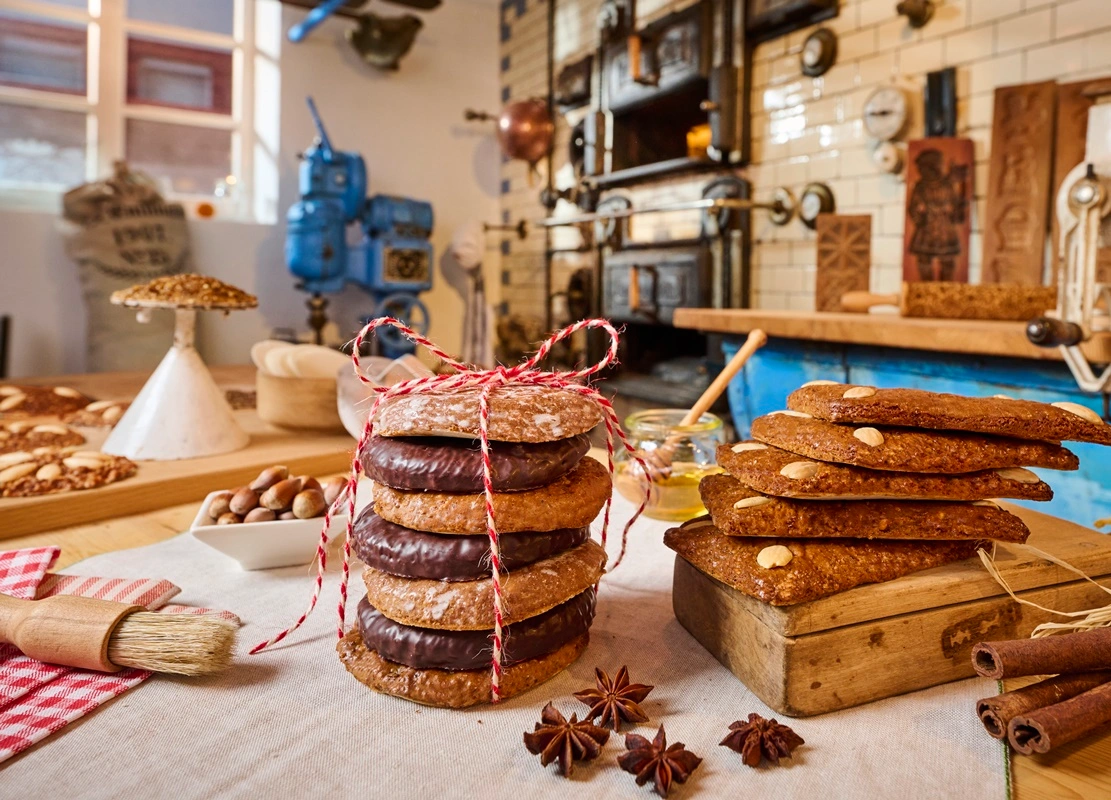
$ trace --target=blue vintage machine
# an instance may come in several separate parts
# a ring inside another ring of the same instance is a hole
[[[385,195],[367,198],[368,180],[365,162],[360,154],[334,150],[311,97],[306,100],[319,136],[303,154],[299,172],[300,200],[289,209],[285,252],[288,269],[300,280],[299,288],[312,293],[310,322],[319,341],[327,319],[325,294],[340,292],[347,283],[354,283],[374,296],[376,306],[370,317],[389,315],[399,318],[423,334],[428,332],[428,312],[417,293],[432,288],[432,247],[429,239],[433,225],[433,211],[429,202]],[[412,351],[412,344],[393,328],[382,330],[378,338],[385,356],[393,358]],[[349,244],[348,227],[356,222],[360,229],[356,242]]]

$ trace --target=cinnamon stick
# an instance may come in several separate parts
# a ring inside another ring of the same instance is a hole
[[[1044,680],[1019,689],[979,700],[976,705],[977,714],[990,735],[998,739],[1007,739],[1008,726],[1011,719],[1071,698],[1111,680],[1111,670],[1061,675]]]
[[[1025,715],[1013,718],[1008,725],[1008,741],[1015,750],[1023,754],[1046,753],[1055,748],[1081,738],[1111,725],[1111,683],[1104,683],[1066,701],[1032,711]]]
[[[1111,669],[1111,628],[1099,628],[1094,630],[1048,636],[1044,638],[982,643],[975,645],[972,651],[972,663],[979,676],[997,679],[1035,675],[1051,675]]]

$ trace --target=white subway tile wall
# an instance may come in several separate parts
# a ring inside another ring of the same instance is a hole
[[[905,189],[903,177],[880,174],[870,161],[874,145],[860,123],[862,103],[876,86],[894,82],[913,92],[909,138],[922,135],[921,93],[927,71],[947,66],[958,67],[958,133],[976,141],[976,200],[972,217],[971,280],[979,281],[982,242],[981,225],[987,181],[994,90],[1000,86],[1043,80],[1072,81],[1111,75],[1111,0],[940,0],[932,22],[916,31],[894,13],[895,0],[843,0],[840,16],[823,24],[839,34],[839,60],[825,76],[812,79],[800,75],[799,54],[809,28],[756,47],[752,72],[752,164],[744,170],[758,198],[767,199],[780,184],[798,192],[807,181],[824,181],[834,190],[838,212],[873,215],[873,292],[896,292],[900,283]],[[752,302],[758,308],[813,309],[815,261],[814,234],[797,221],[778,229],[759,211],[753,219]],[[545,47],[546,4],[535,0],[504,0],[503,7],[502,82],[510,99],[544,95],[546,86]],[[543,317],[543,234],[534,231],[527,240],[503,244],[502,310]],[[557,0],[558,68],[591,52],[595,45],[598,0]],[[503,164],[503,219],[535,218],[545,213],[536,200],[544,175],[529,177],[527,168],[516,161]],[[635,240],[650,241],[690,235],[698,230],[698,214],[678,213],[638,219],[630,231]],[[666,179],[627,192],[639,204],[697,197],[705,178]],[[572,255],[556,259],[553,284],[558,292],[571,272],[593,256]],[[690,3],[678,2],[639,0],[640,24]],[[564,165],[569,126],[559,125],[555,167]],[[563,234],[560,247],[577,244],[577,234]],[[570,181],[568,169],[557,171],[557,186]]]

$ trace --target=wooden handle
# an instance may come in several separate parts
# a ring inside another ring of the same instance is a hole
[[[627,37],[627,46],[629,66],[629,75],[631,80],[636,83],[640,83],[642,79],[641,58],[641,47],[642,43],[640,35],[633,34]]]
[[[679,424],[685,426],[695,424],[725,390],[728,384],[736,375],[755,352],[767,342],[767,335],[760,329],[753,329],[742,346],[726,365],[721,372],[707,388]]]
[[[12,644],[27,656],[44,662],[106,672],[116,672],[121,668],[108,661],[108,644],[113,632],[123,618],[144,607],[91,598],[60,595],[36,601],[24,600],[0,594],[0,641]]]
[[[883,305],[900,306],[900,294],[876,294],[859,291],[852,291],[842,295],[840,301],[842,311],[853,313],[867,313],[872,306]]]
[[[631,265],[629,268],[629,310],[634,312],[640,310],[641,301],[639,281],[639,269],[637,265]]]

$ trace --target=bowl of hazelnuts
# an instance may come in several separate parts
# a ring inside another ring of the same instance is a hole
[[[237,561],[244,570],[254,570],[306,565],[314,559],[320,539],[325,513],[336,501],[345,487],[346,478],[334,477],[322,482],[310,476],[292,476],[286,466],[276,465],[265,469],[248,485],[210,493],[203,502],[191,528],[194,538]],[[332,516],[328,536],[329,541],[346,526],[347,514],[338,513]]]

